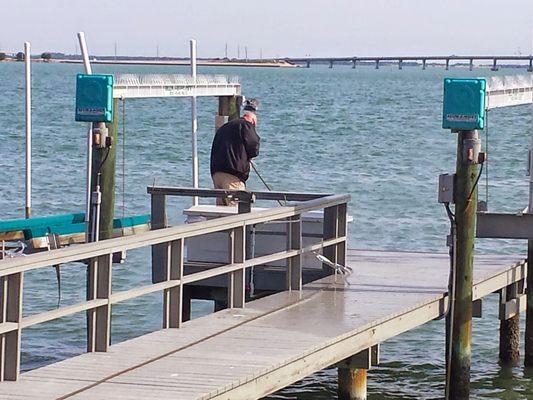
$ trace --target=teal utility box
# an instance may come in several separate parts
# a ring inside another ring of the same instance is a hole
[[[443,116],[443,121],[442,125],[444,129],[461,130],[466,130],[483,129],[485,124],[485,99],[486,83],[485,79],[459,79],[445,78],[444,83]]]
[[[113,116],[113,75],[98,75],[78,74],[76,82],[76,106],[75,121],[98,122],[112,122]]]

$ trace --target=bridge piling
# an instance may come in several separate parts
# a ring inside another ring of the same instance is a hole
[[[495,57],[493,60],[493,65],[491,69],[491,71],[498,71],[497,63],[497,59]]]
[[[445,62],[446,63],[445,70],[449,70],[450,63],[450,59],[448,57]]]
[[[355,69],[356,68],[356,64],[357,60],[355,59],[353,59],[352,62],[352,69]]]
[[[426,70],[426,64],[427,60],[426,59],[422,59],[422,69],[425,70]]]
[[[377,58],[375,61],[375,69],[379,69],[379,61]]]
[[[469,71],[472,71],[473,69],[473,59],[470,59],[469,64]]]
[[[332,69],[333,67],[333,60],[330,60],[329,63],[329,68]]]

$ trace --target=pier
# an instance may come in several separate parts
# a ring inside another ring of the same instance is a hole
[[[141,399],[153,396],[162,399],[258,399],[324,368],[335,366],[339,367],[340,399],[366,399],[367,370],[379,362],[379,343],[445,315],[448,306],[447,288],[450,267],[448,254],[346,250],[346,204],[348,196],[334,195],[301,202],[292,206],[283,206],[178,226],[1,261],[0,271],[4,288],[3,321],[0,326],[3,339],[1,392],[4,399],[99,399],[116,398]],[[21,329],[84,310],[88,310],[88,353],[19,375]],[[89,260],[92,300],[28,316],[21,316],[23,272],[52,265],[69,263],[70,267],[84,267],[83,260]],[[479,316],[483,296],[512,287],[517,288],[510,297],[503,296],[500,314],[501,319],[513,317],[524,308],[523,294],[527,263],[512,256],[478,256],[475,263],[473,293],[474,308]],[[166,281],[117,292],[111,291],[112,270],[111,253],[153,245],[166,246],[169,260]],[[110,346],[111,309],[114,303],[157,291],[163,291],[162,330]],[[181,317],[184,310],[183,289],[189,284],[220,275],[227,276],[229,308],[185,323]],[[188,238],[215,232],[226,232],[232,244],[228,262],[193,274],[184,261],[183,245]],[[289,221],[287,249],[251,258],[246,257],[246,227],[274,221]],[[275,260],[288,260],[284,271],[286,286],[284,291],[254,300],[247,299],[245,283],[246,271]],[[330,269],[328,276],[302,286],[303,256],[321,249],[336,263],[350,266],[354,273],[344,277]],[[324,235],[312,244],[304,247],[300,239],[302,213],[325,209]]]

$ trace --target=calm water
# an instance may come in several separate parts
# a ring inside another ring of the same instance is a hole
[[[443,76],[489,76],[491,71],[389,69],[338,67],[332,70],[322,67],[289,70],[269,69],[209,69],[201,72],[239,75],[245,95],[262,99],[259,131],[263,144],[257,164],[266,179],[277,189],[351,193],[350,212],[355,219],[350,228],[350,248],[432,251],[446,252],[447,219],[442,207],[436,203],[437,175],[454,170],[455,136],[440,127]],[[85,125],[73,121],[75,74],[82,71],[78,66],[38,64],[34,66],[34,185],[33,208],[35,215],[82,211],[84,202]],[[118,171],[124,165],[127,176],[118,175],[117,213],[149,213],[147,186],[153,183],[183,186],[190,185],[190,102],[184,99],[127,101],[125,150],[119,142]],[[434,322],[382,344],[381,365],[370,372],[368,396],[372,399],[431,399],[443,396],[443,372],[444,323]],[[527,106],[491,112],[489,120],[489,208],[493,211],[517,212],[527,204],[526,153],[530,138],[531,114]],[[0,63],[0,172],[0,219],[23,216],[24,178],[23,64]],[[473,398],[522,399],[533,398],[533,386],[521,367],[503,371],[497,364],[498,341],[497,298],[493,296],[485,305],[485,316],[474,323],[472,380]],[[84,352],[84,315],[80,314],[23,331],[23,369],[30,369]],[[160,328],[161,295],[152,295],[118,305],[113,310],[113,339],[115,343]],[[25,314],[53,308],[57,301],[53,268],[25,275]],[[325,370],[274,395],[272,399],[329,399],[335,397],[336,370]],[[208,159],[217,104],[214,99],[199,99],[200,186],[210,187]],[[127,263],[114,267],[114,287],[129,288],[149,281],[148,250],[129,251]],[[79,265],[63,266],[63,305],[83,300],[84,294],[84,268]],[[524,255],[525,244],[521,242],[484,240],[477,243],[478,251]],[[187,70],[167,67],[119,67],[97,66],[94,72],[183,72]],[[178,223],[187,200],[173,200],[170,209],[172,220]],[[212,307],[209,302],[194,302],[193,314],[205,314]],[[261,182],[253,175],[248,186],[261,189]],[[485,196],[485,178],[481,179],[481,197]]]

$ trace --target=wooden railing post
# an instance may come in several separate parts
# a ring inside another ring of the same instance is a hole
[[[332,206],[324,209],[323,226],[323,240],[333,239],[338,237],[339,227],[338,221],[339,219],[338,206]],[[323,248],[323,255],[331,261],[331,262],[336,263],[337,261],[337,252],[338,246],[336,245],[328,246]],[[334,271],[327,265],[323,264],[323,270],[327,275],[331,275]]]
[[[302,286],[302,254],[287,259],[287,285],[286,283],[287,290],[301,290]],[[288,250],[301,250],[302,246],[302,226],[301,215],[297,215],[288,219],[289,225],[287,228],[288,238]]]
[[[22,317],[23,279],[23,273],[17,273],[5,277],[2,282],[2,321],[9,322],[19,323]],[[20,352],[21,328],[15,330],[4,334],[0,351],[0,360],[2,364],[1,371],[0,380],[15,381],[18,379],[20,372]]]
[[[167,276],[167,266],[169,247],[169,243],[160,243],[152,246],[152,282],[157,283],[165,281]],[[151,230],[161,229],[167,227],[166,204],[166,199],[165,195],[159,194],[151,194]]]
[[[183,297],[183,286],[180,282],[179,286],[164,290],[164,313],[163,328],[179,328],[182,323]],[[182,280],[183,276],[183,239],[172,241],[170,247],[167,274],[167,280]]]
[[[110,343],[111,306],[108,302],[108,304],[89,310],[88,327],[88,337],[87,352],[104,352],[108,350]],[[90,262],[89,285],[89,299],[108,299],[111,294],[112,253],[97,257]]]
[[[228,308],[243,308],[245,304],[245,267],[241,269],[233,272],[229,274],[228,291]],[[246,247],[246,225],[238,228],[233,229],[230,235],[231,250],[230,263],[242,263],[245,261]]]
[[[338,225],[337,230],[337,237],[347,237],[347,203],[343,203],[338,205],[337,210]],[[336,245],[336,251],[337,263],[338,263],[344,266],[346,265],[346,260],[347,244],[346,240]]]

